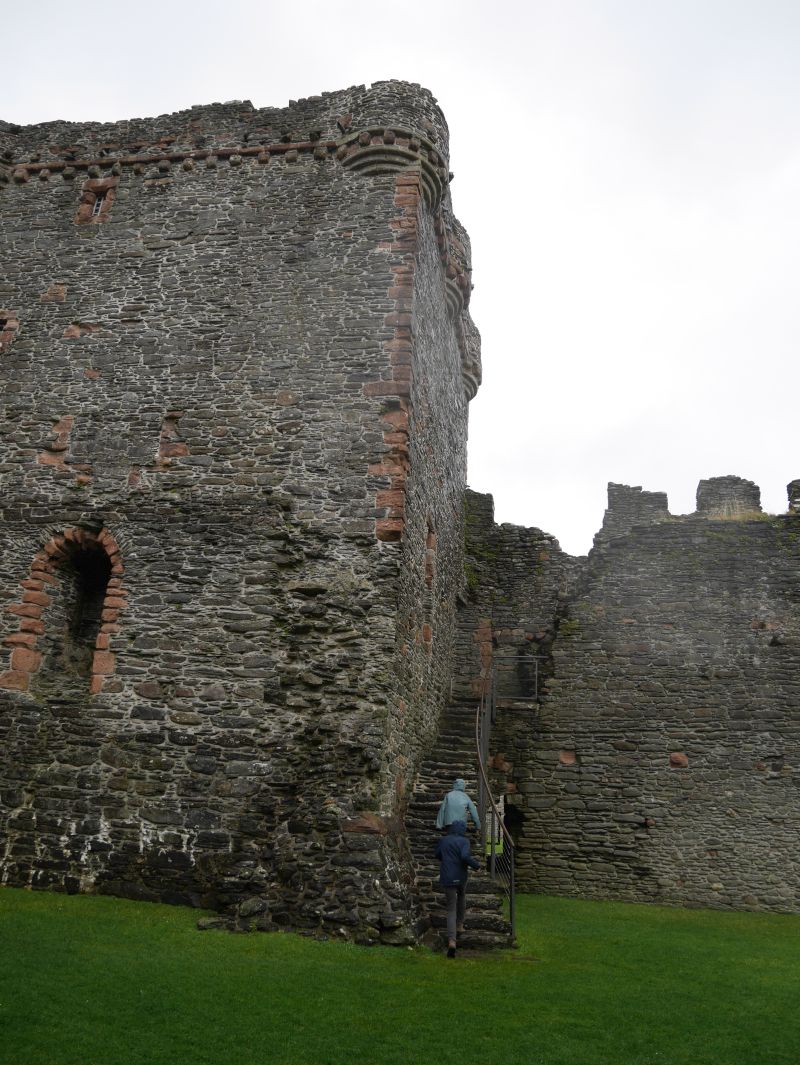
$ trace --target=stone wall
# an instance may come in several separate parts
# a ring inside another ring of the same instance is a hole
[[[468,315],[470,249],[449,205],[446,124],[431,95],[417,86],[389,82],[300,101],[281,111],[234,103],[112,125],[52,123],[23,130],[0,123],[0,205],[4,278],[0,292],[0,355],[3,383],[0,596],[6,663],[0,665],[0,801],[4,821],[3,882],[100,891],[231,909],[245,900],[244,918],[372,940],[404,940],[409,926],[406,849],[399,820],[407,787],[435,729],[451,667],[454,598],[460,570],[467,406],[480,376],[478,341]]]
[[[618,536],[600,535],[569,603],[563,604],[552,651],[553,671],[537,704],[509,703],[502,711],[493,746],[507,772],[496,775],[499,790],[508,789],[511,827],[519,842],[520,887],[548,893],[745,909],[797,910],[800,887],[800,847],[795,829],[798,813],[797,779],[800,732],[800,534],[796,511],[782,516],[761,515],[756,487],[734,477],[700,482],[698,514],[677,518],[651,507],[652,523],[628,521],[635,489],[610,485],[609,509],[620,503],[626,515],[608,515],[603,529],[618,528]],[[745,500],[738,517],[729,517],[735,499]],[[723,506],[699,507],[702,500],[722,500]],[[536,556],[527,554],[528,571]]]
[[[465,492],[466,540],[465,588],[458,615],[458,634],[453,691],[457,698],[472,698],[480,692],[485,675],[493,661],[497,668],[499,698],[507,700],[536,699],[537,682],[540,687],[552,670],[552,647],[559,619],[570,600],[584,561],[563,553],[555,537],[538,529],[494,523],[492,496],[469,491]]]

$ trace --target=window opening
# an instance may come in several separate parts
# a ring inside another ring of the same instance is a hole
[[[58,580],[58,591],[54,588],[51,593],[53,603],[48,612],[49,616],[44,639],[49,645],[45,651],[45,659],[41,677],[42,683],[66,693],[84,692],[91,677],[95,647],[102,623],[102,614],[111,572],[111,562],[106,552],[99,545],[73,547],[65,561],[60,564],[55,574]]]
[[[6,309],[0,309],[0,353],[10,347],[15,332],[19,325],[19,320],[14,313]]]
[[[117,175],[103,178],[91,178],[86,181],[83,187],[79,207],[74,220],[76,224],[96,223],[101,224],[106,221],[113,205],[120,178]]]

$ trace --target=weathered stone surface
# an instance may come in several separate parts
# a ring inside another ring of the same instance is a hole
[[[446,124],[431,94],[415,85],[386,82],[299,101],[282,110],[233,103],[116,124],[54,122],[19,130],[0,123],[0,148],[20,178],[0,190],[0,209],[2,337],[0,636],[7,638],[0,663],[0,811],[7,846],[0,859],[4,883],[99,891],[201,905],[235,914],[238,903],[259,897],[276,924],[373,941],[403,942],[411,925],[408,861],[399,831],[354,833],[346,825],[396,825],[417,767],[433,736],[449,684],[456,598],[461,579],[467,402],[479,378],[478,341],[467,315],[469,244],[448,202]],[[341,116],[351,115],[352,131],[342,135]]]
[[[459,658],[474,657],[476,643],[499,655],[529,651],[530,616],[550,610],[550,661],[541,661],[539,698],[523,699],[519,675],[500,677],[500,714],[492,745],[513,767],[494,774],[498,792],[515,785],[507,800],[507,821],[518,842],[518,883],[525,889],[551,893],[745,909],[797,910],[800,885],[800,852],[793,828],[798,816],[797,765],[800,758],[800,527],[796,510],[782,517],[759,514],[757,486],[731,477],[702,481],[697,515],[669,516],[664,495],[610,484],[608,514],[589,558],[560,563],[552,549],[538,586],[531,585],[541,564],[535,530],[497,529],[478,517],[489,513],[490,500],[468,494],[468,570],[480,573],[461,616]],[[514,537],[509,552],[497,548]]]

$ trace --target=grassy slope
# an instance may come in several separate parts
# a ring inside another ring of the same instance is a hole
[[[425,952],[320,943],[292,935],[234,935],[195,931],[196,911],[101,898],[75,897],[0,889],[0,1061],[21,1065],[211,1065],[341,1065],[452,1065],[470,1062],[536,1065],[795,1065],[800,1060],[799,977],[800,917],[694,911],[530,897],[520,899],[520,950],[500,956],[452,961]]]

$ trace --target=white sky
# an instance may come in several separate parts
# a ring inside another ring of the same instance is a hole
[[[59,0],[39,0],[6,13],[0,96],[0,117],[15,122],[110,120],[160,114],[218,100],[251,99],[255,106],[284,106],[291,99],[389,78],[421,82],[436,94],[450,124],[453,206],[472,237],[475,287],[471,311],[483,338],[484,383],[471,408],[469,484],[494,494],[497,520],[542,527],[572,553],[585,553],[602,521],[608,480],[668,492],[672,513],[691,512],[698,479],[732,473],[757,481],[766,511],[786,511],[785,483],[800,475],[795,437],[800,378],[797,350],[800,314],[800,4],[795,0],[558,0],[317,2],[141,0],[76,8]]]

